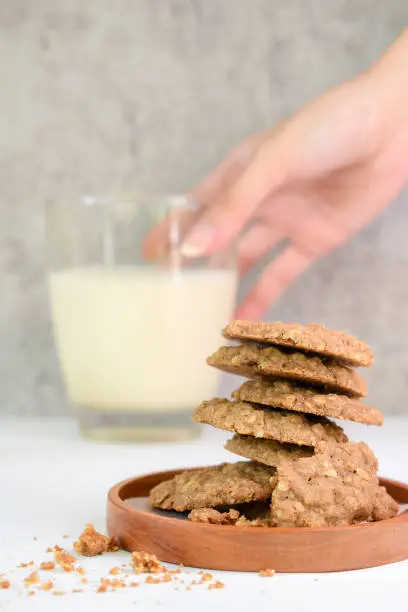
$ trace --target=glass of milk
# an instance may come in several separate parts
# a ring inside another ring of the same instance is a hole
[[[192,411],[201,401],[216,396],[219,384],[219,372],[206,365],[206,359],[221,343],[221,330],[231,318],[235,304],[237,277],[234,244],[212,257],[195,260],[182,258],[180,248],[182,239],[198,215],[198,207],[185,196],[159,196],[139,194],[129,198],[107,198],[85,197],[77,202],[57,202],[49,206],[47,213],[47,235],[50,305],[56,347],[62,374],[68,396],[76,410],[83,435],[93,439],[119,441],[146,441],[183,440],[195,435],[198,427],[192,420]]]

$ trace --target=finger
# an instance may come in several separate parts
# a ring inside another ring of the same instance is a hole
[[[202,203],[202,206],[220,196],[223,191],[228,190],[239,177],[250,162],[261,145],[269,137],[266,131],[251,136],[232,149],[225,159],[197,186],[192,190],[190,197],[193,202]],[[171,215],[168,215],[151,230],[143,241],[142,252],[145,257],[154,259],[165,255],[170,246],[169,236],[172,223]],[[182,238],[200,217],[200,209],[195,214],[185,213],[183,220],[178,219]]]
[[[283,232],[267,225],[258,223],[249,229],[239,242],[238,251],[238,262],[240,274],[243,275],[247,273],[250,268],[276,246],[279,242],[285,238]]]
[[[238,319],[256,319],[265,312],[272,302],[279,298],[282,294],[293,281],[297,277],[310,267],[318,257],[317,253],[310,252],[300,248],[295,244],[291,244],[270,264],[266,267],[257,284],[239,308],[236,315]]]
[[[142,243],[142,255],[147,259],[159,259],[163,257],[173,249],[179,248],[185,236],[193,225],[199,219],[200,213],[199,206],[194,210],[188,210],[181,207],[179,208],[175,207],[159,222],[149,232],[145,237]]]
[[[260,146],[267,140],[270,133],[263,131],[247,138],[229,152],[227,156],[198,186],[194,188],[191,194],[193,198],[200,202],[209,202],[219,197],[221,193],[231,188],[233,184],[239,177],[251,162]]]
[[[286,171],[281,153],[281,147],[280,136],[276,137],[262,145],[248,167],[230,189],[218,197],[215,202],[205,209],[198,221],[187,236],[182,246],[182,251],[186,256],[199,257],[207,254],[223,246],[239,233],[254,213],[263,200],[270,196],[284,184],[286,177]]]

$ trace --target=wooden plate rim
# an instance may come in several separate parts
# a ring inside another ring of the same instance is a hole
[[[151,512],[135,508],[125,502],[120,493],[123,489],[142,479],[152,477],[159,477],[163,476],[163,480],[170,478],[182,472],[203,469],[203,465],[198,467],[182,468],[144,474],[124,480],[116,484],[109,490],[108,497],[108,503],[113,505],[122,510],[137,515],[142,515],[149,518],[163,520],[170,524],[180,524],[180,519],[161,515],[156,515]],[[346,532],[358,529],[375,529],[376,527],[392,523],[408,521],[408,509],[398,515],[390,519],[386,519],[381,521],[362,523],[344,526],[302,527],[277,527],[273,528],[273,533],[292,533],[297,532],[301,529],[303,533],[319,533],[323,532],[328,533],[341,531]],[[202,523],[196,523],[188,522],[190,528],[194,527],[202,529],[213,529],[230,530],[232,527],[234,530],[245,531],[249,530],[254,534],[254,526],[236,525],[214,525]],[[408,497],[408,485],[400,481],[383,477],[379,477],[380,485],[385,486],[387,489],[394,488],[405,491]],[[263,532],[266,527],[259,527]]]

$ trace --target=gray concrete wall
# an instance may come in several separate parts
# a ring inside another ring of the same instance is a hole
[[[0,413],[58,415],[66,411],[51,340],[44,282],[43,208],[45,199],[54,195],[88,191],[113,192],[142,186],[157,189],[185,189],[210,169],[235,142],[251,132],[276,122],[321,92],[369,65],[408,23],[407,0],[287,0],[86,0],[0,0],[0,342]],[[377,363],[367,376],[371,389],[370,399],[387,411],[405,411],[408,387],[408,197],[403,195],[384,215],[356,239],[302,277],[268,315],[285,320],[318,320],[352,331],[371,342],[377,354]]]

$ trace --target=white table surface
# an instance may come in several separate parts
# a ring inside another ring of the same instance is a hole
[[[197,569],[184,577],[186,583],[177,588],[174,584],[144,584],[144,577],[135,577],[142,584],[137,588],[125,588],[112,593],[95,594],[100,577],[107,576],[110,568],[129,561],[129,553],[120,552],[80,561],[90,579],[84,593],[73,594],[70,590],[78,586],[79,578],[59,570],[40,573],[43,580],[55,576],[57,588],[68,592],[57,598],[46,591],[30,597],[22,583],[29,569],[16,569],[19,563],[33,560],[37,564],[52,557],[45,552],[47,547],[57,544],[72,552],[72,542],[81,532],[86,523],[92,522],[96,528],[105,531],[106,494],[112,484],[131,476],[157,470],[214,463],[234,458],[222,448],[227,435],[207,426],[200,439],[189,443],[161,445],[112,445],[88,442],[80,438],[73,420],[0,420],[0,570],[12,583],[10,590],[0,590],[0,611],[29,611],[68,610],[110,610],[116,605],[145,611],[168,610],[183,611],[233,610],[237,612],[252,609],[257,611],[330,612],[342,611],[355,612],[408,609],[408,561],[373,569],[333,574],[305,575],[281,574],[271,578],[262,578],[256,574],[245,574],[229,572],[211,572],[226,585],[224,589],[208,591],[206,586],[197,586],[188,591],[184,587],[198,575]],[[346,430],[355,440],[364,439],[373,447],[380,461],[380,473],[391,478],[408,481],[408,418],[388,418],[382,429],[347,423]]]

